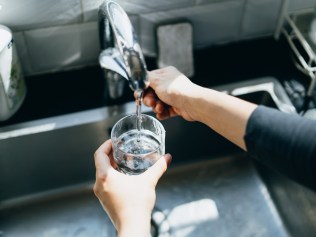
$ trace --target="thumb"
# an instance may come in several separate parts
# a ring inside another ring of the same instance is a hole
[[[156,163],[145,172],[146,175],[150,177],[148,178],[153,181],[154,185],[156,185],[161,176],[164,174],[171,162],[172,158],[173,157],[169,154],[165,154],[164,156],[159,159]]]
[[[111,159],[110,161],[109,154],[111,157],[112,149],[112,144],[111,140],[108,140],[102,144],[97,150],[94,155],[95,166],[96,168],[96,172],[99,177],[104,176],[107,174],[108,170],[112,168],[111,163]]]

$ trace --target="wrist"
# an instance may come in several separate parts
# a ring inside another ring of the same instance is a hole
[[[203,96],[205,88],[204,88],[193,83],[192,84],[188,89],[187,92],[183,93],[183,97],[182,104],[184,109],[189,116],[193,121],[197,121],[202,122],[201,119],[201,111],[199,110],[203,109],[203,106],[201,106],[201,103],[203,99]]]
[[[117,228],[118,233],[118,237],[148,237],[150,234],[150,226],[151,216],[149,215],[142,215],[144,216],[138,215],[134,215],[123,219]]]

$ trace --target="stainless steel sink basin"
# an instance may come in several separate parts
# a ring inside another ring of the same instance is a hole
[[[14,125],[0,128],[0,236],[115,236],[115,232],[109,220],[92,192],[94,173],[93,153],[104,140],[108,139],[111,128],[118,119],[127,114],[134,113],[135,107],[134,102],[115,107],[107,107]],[[180,118],[173,118],[163,122],[166,130],[166,151],[173,155],[173,164],[157,186],[157,210],[153,215],[155,231],[159,231],[159,236],[289,236],[294,233],[288,226],[289,222],[284,216],[283,207],[278,204],[283,201],[274,191],[269,170],[263,173],[263,180],[256,166],[243,151],[202,124],[187,122]],[[277,108],[288,113],[295,113],[295,110],[278,81],[273,78],[263,78],[250,81],[224,85],[215,89],[261,104]],[[145,108],[145,113],[150,113],[149,109]],[[308,233],[315,233],[311,228]]]

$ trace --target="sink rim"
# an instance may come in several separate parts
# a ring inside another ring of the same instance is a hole
[[[6,139],[22,136],[44,132],[47,132],[59,129],[97,122],[117,116],[122,117],[128,114],[131,114],[135,112],[135,105],[133,101],[114,106],[106,106],[99,108],[78,112],[62,115],[36,120],[0,127],[0,141]],[[256,79],[226,84],[210,88],[216,90],[235,96],[236,96],[252,92],[264,91],[269,93],[280,111],[288,113],[297,113],[297,112],[291,101],[279,81],[273,77],[265,77]],[[145,113],[151,112],[151,108],[143,105],[142,112]]]

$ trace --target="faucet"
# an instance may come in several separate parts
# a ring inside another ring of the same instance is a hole
[[[141,49],[129,18],[125,11],[119,4],[112,0],[106,0],[99,6],[98,17],[99,34],[101,51],[99,58],[99,63],[104,72],[107,87],[109,91],[109,95],[111,99],[117,99],[122,96],[125,82],[127,79],[131,89],[140,93],[149,86],[146,64]]]

